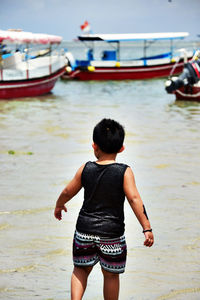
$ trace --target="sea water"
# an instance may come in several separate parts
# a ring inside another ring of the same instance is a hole
[[[121,277],[120,300],[133,300],[200,299],[200,220],[199,216],[200,172],[200,103],[175,101],[175,96],[166,93],[164,87],[164,79],[141,81],[108,81],[100,82],[58,81],[51,94],[44,96],[0,101],[0,136],[1,140],[0,153],[1,194],[0,205],[0,299],[22,299],[59,300],[70,299],[70,279],[73,268],[72,259],[72,241],[77,216],[83,200],[82,191],[67,204],[68,211],[60,222],[53,217],[55,203],[60,193],[81,165],[87,161],[95,159],[92,150],[92,129],[103,117],[115,119],[124,125],[126,130],[125,151],[118,155],[117,161],[127,163],[134,171],[137,186],[147,210],[155,236],[155,245],[150,249],[143,246],[144,238],[141,227],[126,201],[125,206],[125,214],[128,254],[126,272]],[[97,265],[89,277],[87,290],[83,299],[89,300],[102,299],[102,277],[99,265]]]

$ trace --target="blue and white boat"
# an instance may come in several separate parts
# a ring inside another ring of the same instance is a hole
[[[173,32],[171,33],[145,33],[141,34],[137,33],[133,34],[85,34],[78,36],[78,40],[84,43],[88,47],[87,58],[82,60],[77,60],[74,58],[72,53],[66,53],[68,60],[68,66],[65,73],[62,78],[67,79],[90,80],[127,80],[160,78],[169,76],[173,68],[173,74],[178,74],[182,72],[184,63],[184,55],[174,55],[174,46],[173,44],[174,40],[182,40],[190,34],[187,32]],[[121,43],[124,42],[129,43],[133,42],[135,47],[137,42],[143,42],[143,52],[140,58],[134,59],[135,58],[123,59],[121,57]],[[169,41],[169,51],[164,53],[148,56],[147,51],[151,44],[157,41]],[[112,50],[103,50],[100,60],[95,58],[95,46],[98,41],[107,45],[112,45]],[[188,53],[187,58],[192,57],[193,53]]]

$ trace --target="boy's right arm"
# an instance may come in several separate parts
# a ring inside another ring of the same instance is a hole
[[[136,186],[134,175],[130,167],[128,167],[125,172],[124,177],[124,190],[126,197],[129,202],[130,205],[138,220],[143,228],[143,231],[145,236],[145,240],[144,245],[150,247],[152,246],[154,242],[154,238],[153,233],[149,230],[151,230],[151,226],[147,216],[145,208],[139,193]]]
[[[55,209],[54,212],[54,216],[59,220],[63,219],[62,218],[62,211],[63,209],[66,213],[67,212],[67,208],[65,207],[65,203],[66,203],[71,199],[79,192],[82,187],[81,178],[82,172],[85,165],[82,165],[76,173],[74,177],[65,188],[60,195],[56,203]]]

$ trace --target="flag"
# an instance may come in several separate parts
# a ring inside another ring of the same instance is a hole
[[[90,32],[90,23],[89,25],[88,21],[85,21],[83,25],[80,26],[81,30],[84,32]]]

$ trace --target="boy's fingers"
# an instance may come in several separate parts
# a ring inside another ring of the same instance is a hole
[[[153,239],[147,238],[144,243],[145,246],[150,247],[152,246],[154,242]]]
[[[150,232],[145,232],[145,240],[144,245],[148,247],[151,247],[153,245],[154,241],[154,237],[152,233]]]
[[[66,213],[67,212],[67,208],[64,206],[61,208],[55,208],[54,213],[55,218],[58,218],[56,219],[61,220],[62,218],[62,211],[63,209]]]
[[[56,218],[60,220],[61,218],[61,211],[57,209],[55,209],[54,212],[55,219]]]
[[[55,216],[56,219],[61,220],[62,216],[61,218],[61,214],[56,213]]]

